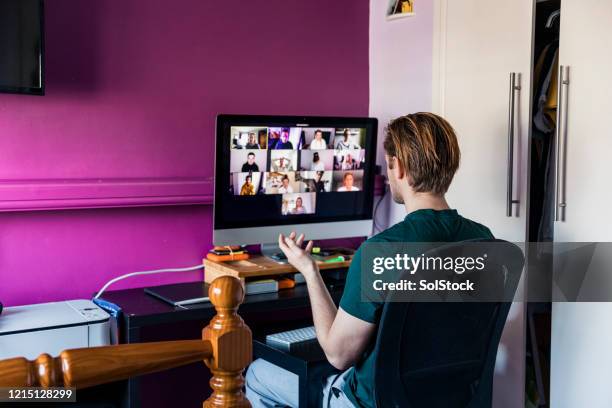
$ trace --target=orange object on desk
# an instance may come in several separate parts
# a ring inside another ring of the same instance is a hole
[[[294,288],[295,287],[295,283],[294,279],[285,278],[282,278],[278,279],[278,288],[279,290],[286,289]]]
[[[206,257],[207,259],[215,262],[219,262],[236,261],[245,260],[249,259],[249,254],[247,253],[234,254],[222,255],[216,255],[212,253],[207,253]]]
[[[242,249],[242,247],[237,245],[232,245],[234,246],[214,246],[213,249],[216,250],[225,250],[238,251]]]

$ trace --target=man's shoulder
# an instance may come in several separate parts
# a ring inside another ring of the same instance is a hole
[[[379,242],[408,242],[413,238],[410,233],[410,231],[406,229],[405,220],[396,224],[369,238],[366,242],[374,243]]]
[[[371,237],[365,242],[438,242],[442,238],[438,235],[446,235],[439,232],[436,227],[431,230],[431,225],[424,225],[420,224],[421,220],[407,218],[397,223],[385,230]],[[454,218],[459,221],[461,225],[459,229],[461,231],[456,235],[454,240],[459,240],[480,238],[485,239],[494,238],[493,234],[487,226],[457,214]],[[454,237],[445,237],[447,239]]]
[[[494,235],[488,227],[482,224],[471,219],[460,216],[463,220],[475,234],[479,236],[479,238],[488,239],[493,239]]]

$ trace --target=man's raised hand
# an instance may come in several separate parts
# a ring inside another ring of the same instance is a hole
[[[305,237],[304,234],[300,234],[296,240],[296,232],[291,232],[289,236],[286,237],[282,234],[279,235],[279,246],[280,248],[287,258],[288,262],[296,268],[307,279],[313,276],[318,270],[316,263],[310,255],[313,245],[313,241],[309,241],[304,250],[302,246]]]

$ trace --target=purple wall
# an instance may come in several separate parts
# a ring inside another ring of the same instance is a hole
[[[46,0],[47,96],[39,97],[0,94],[0,208],[8,212],[0,213],[0,300],[11,305],[89,296],[104,282],[117,275],[136,270],[197,264],[211,243],[212,208],[208,205],[75,210],[57,211],[53,208],[89,207],[188,202],[209,203],[213,165],[214,119],[217,113],[341,115],[368,115],[368,1],[335,0],[225,2],[209,0],[104,0],[89,3],[81,0]],[[138,286],[201,278],[201,272],[135,279],[116,287]],[[14,209],[37,209],[45,211],[25,212]]]

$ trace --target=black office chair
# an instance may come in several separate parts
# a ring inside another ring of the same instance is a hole
[[[428,252],[427,256],[455,257],[467,254],[465,242],[478,242],[495,249],[489,251],[484,270],[456,275],[452,279],[472,279],[489,284],[489,288],[496,286],[497,293],[488,293],[500,301],[481,302],[471,299],[461,302],[454,301],[428,302],[393,302],[395,294],[391,294],[383,309],[377,335],[374,389],[374,396],[377,407],[428,408],[491,407],[494,366],[499,342],[511,304],[510,300],[516,291],[524,263],[523,251],[514,244],[499,240],[476,240],[448,244]],[[471,244],[469,251],[474,252],[475,245]],[[443,299],[447,294],[439,294]]]

